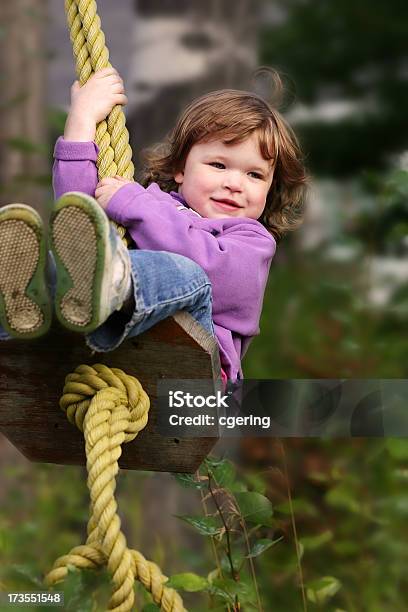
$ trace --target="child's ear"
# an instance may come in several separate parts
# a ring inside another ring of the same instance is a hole
[[[174,175],[174,179],[176,183],[181,184],[183,183],[184,177],[184,173],[183,171],[179,171]]]

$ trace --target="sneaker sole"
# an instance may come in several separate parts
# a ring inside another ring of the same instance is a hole
[[[98,315],[100,308],[100,291],[106,256],[106,246],[109,234],[109,223],[105,214],[92,197],[73,192],[62,196],[58,201],[50,221],[50,245],[54,255],[57,269],[57,280],[55,300],[55,311],[60,322],[69,329],[85,333],[92,331],[98,326]]]
[[[51,322],[51,303],[45,279],[45,269],[47,256],[42,221],[38,213],[26,205],[17,204],[7,206],[0,210],[0,321],[3,327],[12,337],[23,338],[34,338],[42,335],[49,329]]]

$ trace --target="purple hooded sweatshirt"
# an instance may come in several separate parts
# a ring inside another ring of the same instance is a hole
[[[189,258],[201,266],[211,281],[213,300],[213,319],[216,337],[220,348],[221,365],[228,378],[233,380],[242,375],[241,360],[252,338],[259,333],[259,321],[270,264],[276,248],[275,240],[258,221],[247,218],[234,218],[210,219],[201,217],[175,192],[165,193],[153,182],[147,189],[135,182],[121,187],[109,201],[106,212],[111,219],[126,227],[137,248],[142,249],[173,252]],[[98,150],[94,142],[69,142],[59,137],[54,150],[53,186],[56,199],[68,191],[80,191],[94,197],[97,182],[96,162]]]

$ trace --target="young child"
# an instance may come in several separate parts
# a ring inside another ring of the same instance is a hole
[[[115,105],[127,103],[122,79],[112,67],[95,73],[82,88],[76,81],[71,90],[71,103],[64,134],[55,145],[53,176],[55,196],[58,200],[50,222],[50,247],[55,265],[53,291],[57,317],[67,328],[85,333],[88,346],[97,351],[111,351],[126,338],[140,334],[159,321],[180,310],[187,310],[218,341],[223,377],[234,380],[242,376],[241,360],[252,338],[258,333],[264,291],[277,239],[300,222],[306,177],[296,137],[279,113],[260,97],[252,93],[232,90],[215,91],[195,100],[186,108],[166,142],[149,149],[141,182],[132,182],[119,177],[97,180],[95,133],[97,123],[105,118]],[[51,309],[45,276],[47,260],[41,221],[35,211],[22,205],[9,205],[0,210],[0,321],[3,337],[35,337],[45,332],[50,325]],[[129,252],[123,245],[109,219],[125,226],[134,243]]]

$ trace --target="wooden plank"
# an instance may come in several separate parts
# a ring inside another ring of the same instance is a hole
[[[58,403],[64,384],[65,376],[81,364],[102,363],[111,367],[117,367],[138,378],[151,400],[148,426],[134,441],[123,446],[123,453],[119,463],[122,468],[175,472],[194,472],[216,442],[216,438],[177,439],[163,437],[154,431],[156,419],[158,379],[217,379],[220,371],[218,348],[216,341],[186,312],[180,312],[162,322],[140,336],[127,340],[115,351],[107,353],[94,353],[86,346],[83,336],[73,333],[56,324],[46,336],[34,341],[12,340],[0,343],[0,431],[31,461],[65,464],[85,464],[85,458],[83,437],[80,431],[68,422]]]

